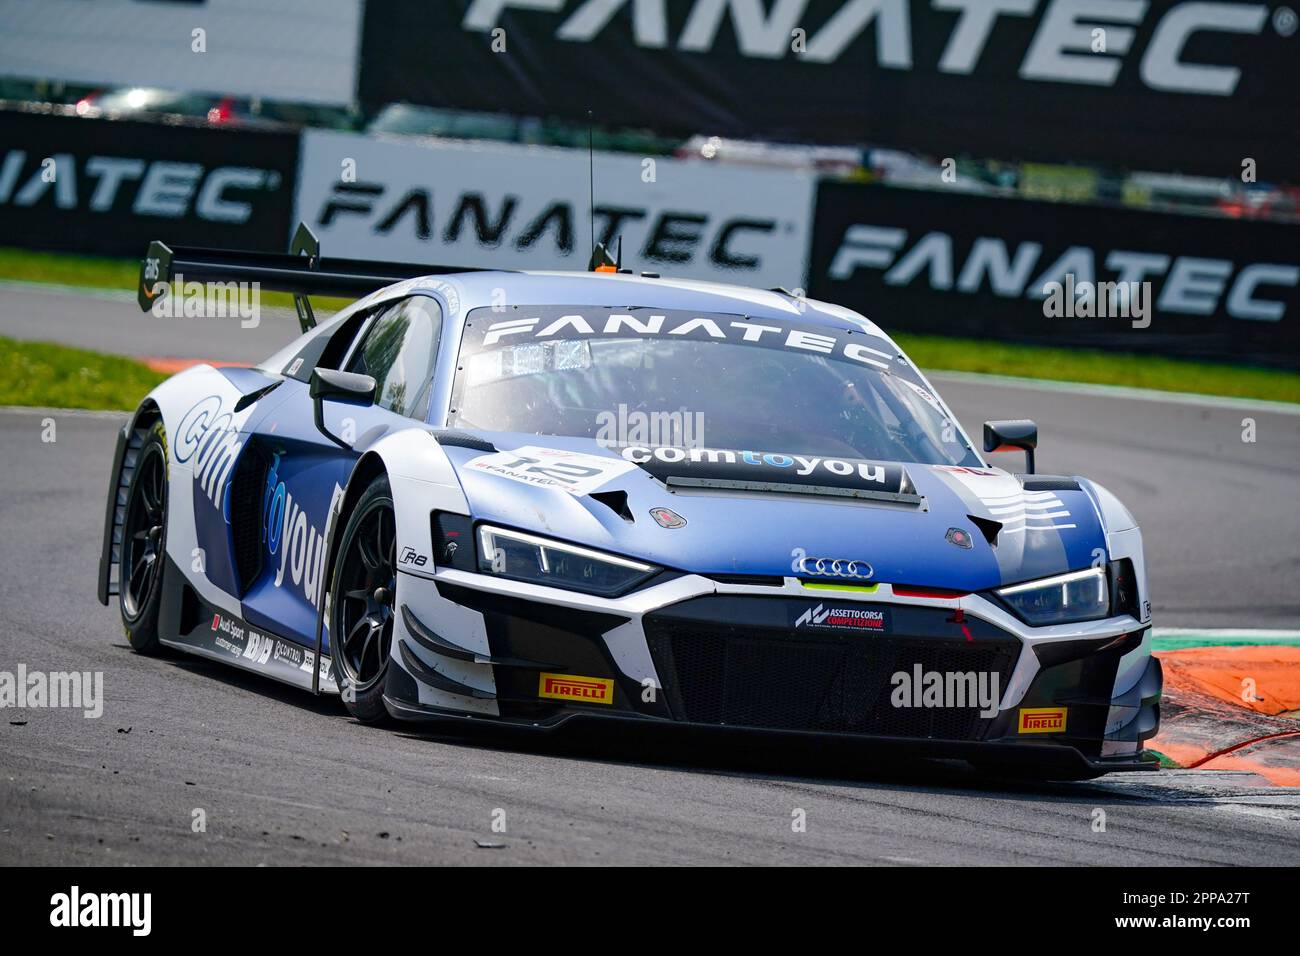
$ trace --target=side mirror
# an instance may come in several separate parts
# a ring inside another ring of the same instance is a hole
[[[373,404],[376,387],[375,379],[371,376],[318,367],[313,370],[310,380],[309,392],[314,404],[314,420],[316,428],[326,437],[344,449],[352,446],[326,430],[323,417],[325,399],[334,399],[350,403],[368,406]]]
[[[1026,457],[1026,474],[1033,474],[1035,470],[1034,451],[1036,447],[1038,434],[1035,422],[1028,420],[1008,420],[1004,421],[993,421],[984,423],[983,440],[985,453],[1024,450]]]

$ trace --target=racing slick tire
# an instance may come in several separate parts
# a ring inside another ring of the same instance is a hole
[[[379,723],[389,719],[383,700],[393,633],[393,615],[396,580],[395,523],[394,503],[387,475],[377,476],[368,486],[349,515],[343,531],[332,578],[329,627],[331,655],[345,706],[350,714],[362,723]]]
[[[167,497],[168,475],[166,437],[162,423],[161,419],[152,425],[141,444],[128,490],[126,508],[123,520],[119,571],[120,609],[125,634],[131,647],[140,654],[154,655],[162,651],[158,633],[158,621],[163,589],[167,516]]]

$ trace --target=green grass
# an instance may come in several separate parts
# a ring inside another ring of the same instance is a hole
[[[1186,634],[1163,636],[1156,632],[1151,638],[1151,651],[1177,651],[1205,647],[1252,647],[1267,646],[1300,647],[1300,637],[1295,637],[1207,635],[1201,636]]]
[[[1035,378],[1288,402],[1300,402],[1300,373],[1240,365],[1223,364],[1094,350],[1060,348],[899,333],[893,337],[919,367],[929,370],[947,370],[987,373]]]
[[[927,369],[986,373],[1119,386],[1300,403],[1300,373],[1246,366],[1081,349],[1071,349],[899,333],[894,337],[920,367]],[[45,253],[0,247],[0,279],[134,291],[140,273],[138,260]],[[266,291],[261,300],[264,306],[292,307],[291,295]],[[345,305],[348,300],[312,298],[320,317]]]
[[[0,405],[72,408],[99,410],[127,410],[136,407],[145,394],[168,376],[154,371],[133,360],[53,344],[28,342],[0,337]]]
[[[1183,766],[1166,755],[1160,752],[1148,747],[1145,752],[1156,756],[1162,769],[1181,769]]]
[[[0,246],[0,277],[15,280],[111,289],[126,291],[134,289],[139,273],[139,262],[131,260],[37,252]]]
[[[0,246],[0,279],[121,291],[133,294],[139,280],[140,268],[139,260],[39,252]],[[312,303],[320,318],[348,305],[352,300],[326,297],[312,297]],[[291,294],[268,291],[261,294],[260,301],[262,306],[294,308]]]

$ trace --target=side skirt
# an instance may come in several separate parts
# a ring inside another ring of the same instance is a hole
[[[318,668],[316,652],[295,642],[251,625],[241,617],[214,606],[198,597],[174,562],[168,559],[164,569],[163,594],[159,617],[159,639],[165,646],[256,673],[310,692],[313,688],[313,674],[318,671],[320,692],[338,695],[339,690],[333,674],[333,663],[331,657],[322,657]]]

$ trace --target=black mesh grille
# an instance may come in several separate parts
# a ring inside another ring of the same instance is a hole
[[[262,555],[263,497],[267,464],[265,456],[257,445],[250,445],[241,456],[230,486],[229,512],[230,516],[234,559],[242,595],[261,571]]]
[[[854,733],[885,736],[964,740],[982,740],[993,718],[980,718],[978,707],[896,707],[891,704],[892,676],[920,665],[923,671],[997,673],[999,693],[1004,690],[1018,655],[1017,640],[968,642],[880,635],[855,635],[792,639],[789,631],[656,619],[651,614],[644,620],[649,646],[675,717],[689,722],[774,729]]]

